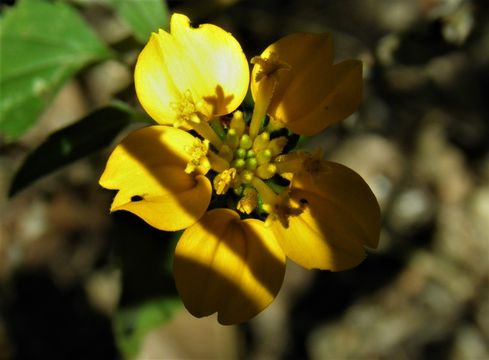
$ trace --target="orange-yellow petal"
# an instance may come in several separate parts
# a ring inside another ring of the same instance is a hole
[[[269,115],[275,120],[281,123],[290,130],[301,135],[313,135],[320,132],[329,125],[346,117],[355,111],[360,103],[362,92],[362,73],[361,62],[354,60],[349,60],[333,66],[333,42],[330,34],[313,34],[299,33],[286,36],[268,47],[262,54],[262,58],[273,58],[290,66],[289,71],[278,71],[275,76],[278,80],[268,111]],[[254,97],[260,94],[259,89],[266,85],[266,81],[273,81],[273,78],[257,81],[256,75],[261,71],[260,65],[255,65],[252,72],[251,89]]]
[[[337,64],[333,65],[329,80],[330,90],[324,97],[322,101],[308,111],[305,109],[302,117],[298,116],[295,121],[291,116],[292,121],[287,122],[287,128],[293,132],[304,135],[313,135],[319,133],[327,127],[346,118],[357,110],[361,102],[363,93],[362,68],[362,63],[358,60],[346,60]],[[287,112],[288,105],[282,105],[282,111]],[[286,101],[284,100],[283,104],[292,103],[295,101],[291,99]],[[288,115],[279,115],[277,111],[277,118]],[[300,102],[300,99],[296,99],[295,102]],[[293,104],[291,107],[298,106]]]
[[[270,230],[261,221],[254,219],[241,220],[236,212],[228,209],[215,209],[205,214],[199,222],[185,230],[176,247],[174,262],[174,275],[177,288],[186,307],[195,317],[207,316],[217,312],[219,322],[226,325],[239,323],[248,320],[259,313],[273,301],[281,286],[285,270],[285,256]]]
[[[111,207],[111,211],[124,210],[129,211],[140,217],[153,227],[167,231],[173,231],[183,229],[194,223],[204,214],[208,207],[212,190],[210,181],[204,176],[206,170],[197,168],[195,173],[189,174],[185,173],[185,169],[191,158],[187,150],[193,145],[195,138],[187,132],[175,128],[164,126],[151,126],[131,132],[114,150],[110,156],[103,174],[100,179],[100,185],[108,189],[118,190]]]
[[[323,161],[320,170],[312,173],[304,172],[295,175],[292,181],[290,195],[293,201],[304,204],[304,211],[299,215],[293,215],[289,217],[289,225],[287,229],[278,221],[273,222],[271,226],[286,255],[295,262],[306,268],[326,269],[336,271],[348,269],[358,265],[365,257],[364,246],[375,248],[378,243],[380,228],[380,210],[376,199],[369,187],[361,177],[352,170],[340,164]]]
[[[246,94],[249,81],[249,67],[245,56],[239,44],[231,34],[214,25],[205,24],[195,28],[191,26],[188,18],[180,14],[174,14],[171,19],[171,33],[161,30],[157,33],[151,34],[149,41],[139,56],[135,70],[135,86],[138,97],[143,107],[159,124],[173,124],[181,120],[179,112],[184,108],[189,111],[193,106],[195,111],[207,118],[217,115],[223,115],[231,112],[239,106]]]

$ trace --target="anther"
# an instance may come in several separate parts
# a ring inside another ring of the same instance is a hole
[[[236,176],[236,169],[232,168],[225,170],[217,175],[214,179],[213,183],[216,193],[216,194],[221,195],[226,193],[233,184],[235,180]]]
[[[185,168],[185,172],[190,174],[199,169],[202,173],[206,173],[211,167],[207,154],[209,149],[209,141],[207,140],[202,141],[198,138],[194,138],[194,143],[190,146],[186,146],[185,150],[191,157]]]
[[[259,82],[262,78],[274,75],[277,71],[282,69],[287,70],[291,69],[290,65],[280,60],[276,54],[272,52],[269,54],[268,58],[257,56],[253,57],[250,62],[255,65],[259,65],[260,69],[256,74],[255,81]]]
[[[253,188],[252,187],[248,187],[244,190],[243,195],[243,197],[238,201],[237,208],[239,211],[244,213],[249,214],[257,207],[258,201],[257,191]]]

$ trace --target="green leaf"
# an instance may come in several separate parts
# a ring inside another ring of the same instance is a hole
[[[136,40],[142,43],[146,43],[148,40],[151,32],[157,32],[159,28],[168,29],[169,25],[169,20],[168,9],[165,1],[161,0],[112,0],[112,3],[118,14],[121,18],[131,29]]]
[[[100,109],[90,114],[81,120],[52,134],[36,149],[30,153],[20,168],[15,175],[9,191],[9,196],[12,196],[38,179],[62,167],[88,155],[106,147],[110,144],[117,134],[129,124],[134,115],[126,109],[119,106],[108,106],[108,107]]]
[[[118,346],[125,358],[134,358],[138,353],[145,336],[152,330],[168,321],[177,310],[181,308],[181,302],[178,297],[162,297],[156,299],[150,300],[133,307],[120,310],[115,314],[114,321],[115,334],[117,340]]]
[[[43,0],[21,0],[15,8],[7,9],[0,21],[1,60],[0,65],[0,133],[9,140],[13,140],[22,135],[37,119],[42,111],[51,101],[63,84],[78,71],[89,63],[109,57],[111,53],[76,12],[73,8],[62,2],[50,2]]]

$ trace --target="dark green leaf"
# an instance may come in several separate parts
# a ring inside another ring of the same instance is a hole
[[[81,120],[50,135],[47,140],[31,153],[27,158],[16,174],[11,185],[9,196],[12,196],[36,180],[66,165],[108,146],[119,132],[127,126],[134,115],[123,108],[116,106],[110,106],[96,111]]]
[[[151,32],[157,32],[159,28],[168,29],[169,23],[168,9],[164,0],[111,0],[117,12],[122,19],[131,29],[136,40],[145,43],[148,41]]]
[[[40,0],[21,0],[16,7],[7,10],[0,22],[1,59],[0,64],[0,132],[10,141],[23,134],[37,119],[42,111],[51,101],[63,84],[79,70],[90,63],[110,56],[110,52],[99,40],[94,33],[75,11],[68,5],[62,2],[52,2]]]

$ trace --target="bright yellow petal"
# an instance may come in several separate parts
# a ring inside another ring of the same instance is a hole
[[[268,113],[272,118],[281,123],[293,132],[304,135],[312,135],[318,133],[330,124],[343,119],[355,111],[360,103],[362,92],[362,75],[361,61],[349,60],[333,66],[333,42],[330,34],[306,34],[300,33],[286,36],[270,46],[262,53],[261,57],[266,58],[274,57],[280,61],[289,65],[291,70],[277,72],[278,84],[273,94]],[[252,74],[251,90],[254,96],[260,95],[259,88],[265,85],[267,78],[256,82],[256,76],[260,70],[260,66],[254,66]]]
[[[186,230],[177,244],[174,262],[174,275],[177,288],[187,309],[196,317],[207,316],[217,312],[220,324],[235,324],[248,320],[259,313],[273,301],[281,286],[285,270],[285,256],[270,230],[261,221],[253,219],[241,220],[236,212],[226,209],[215,209],[205,214],[200,221]]]
[[[189,92],[199,111],[205,116],[209,118],[213,115],[222,115],[232,112],[240,105],[246,94],[249,81],[249,67],[245,56],[239,44],[231,34],[216,26],[209,24],[205,24],[195,28],[191,27],[189,20],[186,16],[179,14],[174,14],[171,19],[171,33],[160,30],[158,34],[153,33],[148,43],[139,56],[135,70],[135,84],[138,97],[145,110],[158,122],[162,124],[170,124],[178,120],[175,108],[183,99],[185,92]]]
[[[192,145],[195,138],[187,132],[175,128],[163,126],[151,126],[131,132],[115,149],[109,158],[105,170],[100,179],[100,185],[108,189],[118,190],[111,207],[111,211],[124,210],[129,211],[140,217],[153,227],[163,230],[172,231],[183,229],[196,222],[205,212],[209,204],[212,190],[210,182],[202,172],[192,175],[186,174],[184,170],[190,158],[186,149]]]
[[[328,68],[332,66],[333,56],[333,48],[332,37],[328,34],[319,34],[295,33],[284,37],[267,47],[259,57],[267,59],[276,56],[278,60],[290,65],[290,70],[277,72],[279,85],[275,91],[270,108],[273,113],[292,83],[306,71],[316,68]],[[254,65],[251,77],[251,89],[254,99],[260,85],[261,80],[257,82],[257,75],[261,70],[260,66]],[[306,91],[306,93],[314,98],[319,95]]]
[[[342,165],[331,162],[323,162],[322,169],[314,174],[304,172],[295,175],[292,182],[290,195],[293,200],[306,204],[304,212],[297,216],[289,216],[289,227],[285,228],[278,222],[273,222],[271,226],[287,256],[300,265],[306,268],[328,269],[335,271],[344,270],[358,265],[365,257],[364,246],[377,247],[380,229],[380,210],[375,197],[366,183],[359,175],[352,170]]]
[[[149,41],[140,54],[135,69],[135,86],[139,101],[148,114],[157,122],[161,124],[172,124],[175,120],[176,113],[170,104],[180,102],[181,95],[179,90],[174,83],[175,82],[164,63],[164,58],[158,40],[158,35],[153,33],[150,37]]]
[[[304,135],[313,135],[320,132],[333,123],[343,120],[357,110],[360,105],[363,93],[362,66],[361,62],[357,60],[347,60],[332,66],[329,82],[331,87],[322,102],[304,112],[302,117],[297,117],[297,120],[288,122],[286,127],[293,132]],[[280,116],[277,109],[277,117],[285,116],[289,103],[294,103],[293,98],[288,101],[283,99],[281,111],[285,112]],[[296,103],[302,99],[296,99]]]

